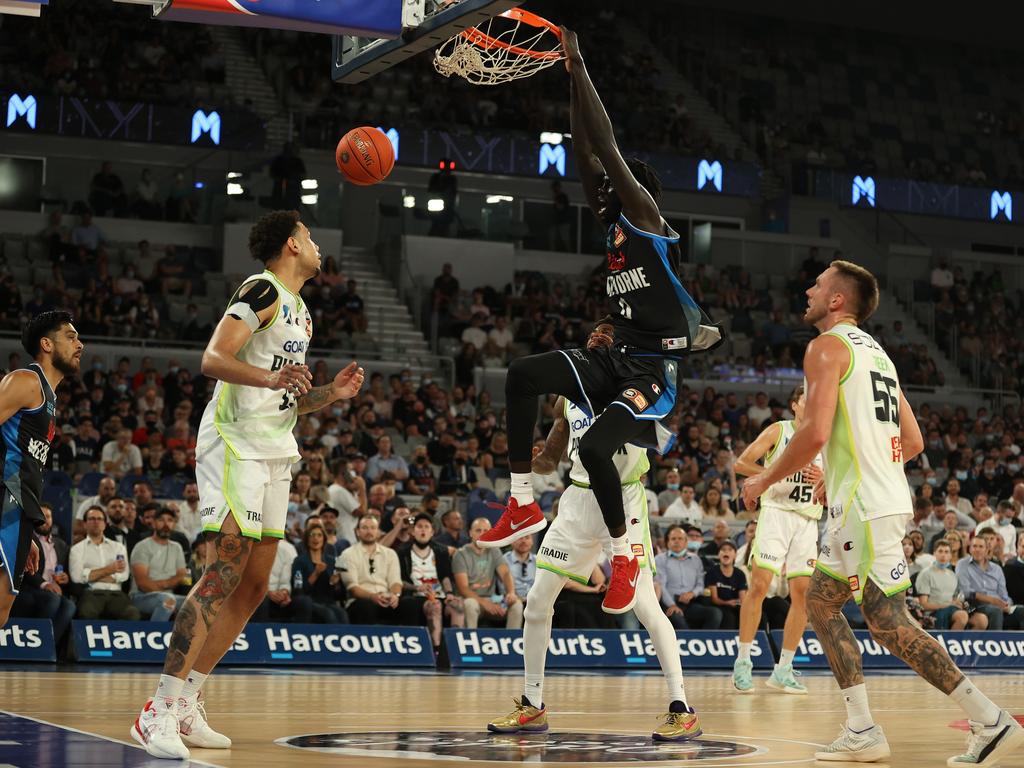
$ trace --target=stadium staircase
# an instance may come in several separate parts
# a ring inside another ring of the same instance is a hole
[[[290,139],[290,124],[287,112],[254,56],[249,52],[242,39],[239,30],[228,26],[210,25],[208,29],[213,38],[219,43],[225,59],[225,84],[235,96],[239,107],[246,97],[251,99],[256,113],[266,119],[267,149],[277,149]]]

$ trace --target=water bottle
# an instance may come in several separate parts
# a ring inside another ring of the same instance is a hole
[[[301,571],[295,570],[293,577],[293,594],[297,594],[301,592],[303,587],[303,577]]]

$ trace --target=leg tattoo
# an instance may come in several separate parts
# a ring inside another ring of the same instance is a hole
[[[218,532],[207,541],[214,546],[214,552],[202,576],[190,592],[180,610],[174,625],[164,668],[164,674],[176,675],[187,672],[203,644],[211,626],[224,602],[238,585],[253,544],[252,540],[244,537],[239,533]]]
[[[863,612],[872,636],[893,654],[902,660],[930,684],[947,695],[951,693],[965,677],[939,643],[912,620],[907,611],[905,595],[901,593],[888,598],[874,583],[869,581],[864,591]]]
[[[830,666],[841,690],[864,683],[861,653],[854,634],[841,610],[851,595],[849,587],[816,570],[812,577],[810,588],[807,594],[807,610],[816,633],[825,651]]]

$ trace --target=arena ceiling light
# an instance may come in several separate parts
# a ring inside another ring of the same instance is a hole
[[[244,189],[242,185],[238,183],[229,182],[227,185],[227,195],[232,196],[239,196],[244,194]]]
[[[226,176],[227,180],[238,179],[243,178],[243,173],[239,172],[228,172]]]
[[[502,195],[489,195],[486,197],[486,201],[488,204],[492,204],[504,202],[513,202],[514,198],[512,196]]]
[[[540,142],[543,144],[548,144],[557,145],[562,143],[564,136],[561,132],[540,132]]]
[[[318,200],[318,194],[309,194],[301,196],[301,200],[302,204],[307,205],[313,205],[317,204]]]
[[[429,212],[442,212],[445,208],[445,203],[443,199],[437,198],[429,199],[427,203],[427,208]]]
[[[301,183],[302,190],[318,190],[318,179],[303,179]]]
[[[415,196],[411,195],[405,195],[403,198],[403,207],[410,209],[415,208],[416,202]]]

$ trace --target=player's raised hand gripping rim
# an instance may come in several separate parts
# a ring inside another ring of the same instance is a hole
[[[579,47],[576,33],[563,26],[561,29],[561,35],[562,45],[565,56],[565,65],[567,71],[572,72],[572,66],[574,62],[582,62],[582,58]]]

